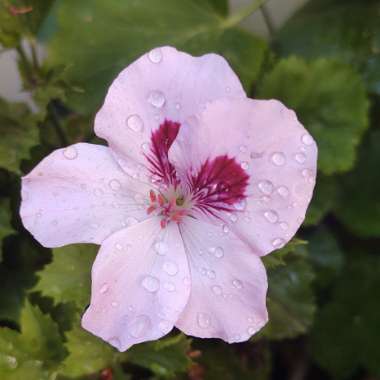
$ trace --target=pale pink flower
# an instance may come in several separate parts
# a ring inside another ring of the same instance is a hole
[[[95,243],[101,246],[92,269],[92,287],[91,302],[82,319],[83,327],[123,351],[136,343],[161,338],[175,326],[187,334],[204,338],[220,338],[230,343],[245,341],[264,326],[268,319],[266,306],[267,276],[260,257],[282,247],[296,232],[303,220],[315,183],[317,151],[316,144],[297,119],[295,113],[276,100],[265,101],[248,99],[238,79],[224,59],[216,54],[193,57],[170,47],[160,47],[144,55],[121,72],[110,87],[104,103],[95,120],[95,133],[108,142],[109,147],[82,143],[54,151],[23,179],[21,215],[25,226],[45,247],[57,247],[74,243]]]

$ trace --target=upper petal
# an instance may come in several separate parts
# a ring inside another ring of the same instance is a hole
[[[117,232],[103,242],[92,269],[92,284],[91,303],[83,317],[82,322],[83,327],[98,336],[107,341],[121,351],[128,349],[131,345],[141,342],[160,338],[171,330],[188,299],[190,282],[188,265],[182,241],[177,224],[171,224],[162,230],[158,218],[152,218],[130,228]]]
[[[109,88],[104,104],[96,116],[95,123],[95,131],[98,136],[106,139],[121,161],[123,157],[131,157],[138,162],[145,163],[145,153],[153,131],[166,119],[175,122],[183,123],[190,116],[199,112],[207,102],[226,97],[246,97],[240,82],[224,58],[215,54],[209,54],[199,57],[194,57],[170,47],[162,47],[155,49],[139,58],[120,73]]]
[[[295,113],[276,100],[267,101],[246,99],[225,99],[210,103],[200,117],[191,119],[188,129],[181,129],[177,138],[178,144],[184,142],[180,150],[174,148],[169,151],[169,159],[181,167],[181,172],[187,173],[191,170],[196,173],[205,161],[220,156],[227,155],[235,159],[249,176],[248,185],[245,191],[246,199],[235,204],[235,213],[221,215],[227,225],[246,241],[257,254],[264,255],[284,245],[295,233],[304,219],[307,207],[311,199],[315,183],[317,159],[317,147],[313,139],[296,118]]]
[[[260,258],[251,252],[250,248],[231,232],[222,232],[218,226],[199,220],[188,218],[180,226],[181,232],[188,257],[192,280],[190,297],[185,309],[175,325],[187,334],[205,338],[220,338],[230,343],[244,341],[248,339],[265,325],[268,319],[266,306],[267,279],[264,267]]]
[[[43,246],[54,247],[80,242],[100,243],[112,233],[146,218],[146,209],[145,200],[148,196],[149,187],[139,180],[125,174],[114,159],[109,148],[99,145],[80,143],[53,152],[45,158],[27,175],[22,180],[22,200],[20,214],[24,225]]]

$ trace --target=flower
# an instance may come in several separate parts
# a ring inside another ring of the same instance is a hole
[[[251,100],[247,98],[238,79],[224,59],[216,54],[193,57],[169,46],[151,50],[122,71],[109,88],[105,101],[95,118],[95,133],[108,142],[109,147],[83,143],[56,150],[44,159],[22,181],[22,199],[21,214],[24,225],[40,243],[47,247],[56,247],[73,243],[95,243],[101,245],[92,269],[92,287],[91,302],[82,319],[83,327],[123,351],[137,343],[160,338],[175,326],[187,334],[204,338],[220,338],[228,342],[243,342],[264,326],[268,319],[266,306],[267,276],[260,257],[283,246],[296,232],[303,220],[315,184],[317,149],[316,144],[297,119],[295,114],[278,101]]]

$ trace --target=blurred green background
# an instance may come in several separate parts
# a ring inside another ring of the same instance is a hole
[[[380,380],[380,48],[380,0],[311,0],[280,28],[275,27],[265,7],[265,1],[252,0],[231,11],[226,0],[0,0],[0,55],[13,48],[24,90],[32,97],[27,102],[15,103],[0,97],[0,380],[100,379],[105,380],[138,379],[201,379],[313,380],[321,379]],[[96,253],[96,246],[78,245],[52,250],[42,248],[22,227],[18,213],[20,198],[20,178],[53,149],[80,141],[100,142],[94,137],[92,129],[93,118],[113,77],[133,60],[152,48],[166,43],[196,55],[211,52],[222,54],[238,74],[249,96],[257,98],[277,98],[296,111],[300,120],[316,139],[319,147],[319,170],[315,194],[304,225],[289,245],[264,259],[269,277],[268,307],[271,322],[249,342],[231,345],[218,340],[204,340],[187,337],[176,331],[158,341],[138,345],[122,354],[80,328],[79,318],[89,301],[90,269]],[[240,27],[252,13],[263,15],[269,37],[265,39]]]

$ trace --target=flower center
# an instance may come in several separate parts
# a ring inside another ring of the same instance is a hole
[[[180,183],[175,166],[169,161],[169,149],[177,137],[180,127],[179,123],[166,120],[152,134],[150,152],[146,155],[149,165],[149,169],[153,177],[158,179],[165,190],[161,192],[150,191],[150,203],[147,210],[148,214],[155,213],[161,217],[161,228],[165,227],[172,221],[178,223],[193,211],[197,210],[221,219],[221,212],[236,212],[234,205],[239,204],[246,198],[245,192],[248,185],[249,175],[235,159],[226,154],[207,159],[196,171],[193,167],[185,168],[187,173],[185,183]]]

